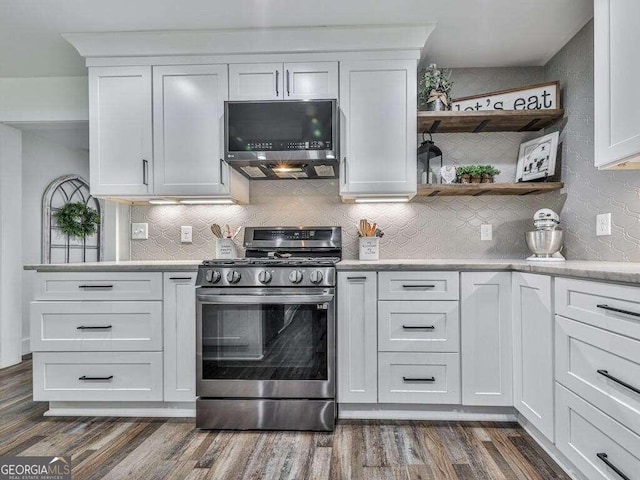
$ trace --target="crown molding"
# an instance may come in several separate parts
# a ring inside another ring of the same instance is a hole
[[[118,57],[141,56],[194,55],[295,53],[339,52],[394,50],[415,50],[422,51],[428,38],[435,28],[435,24],[417,25],[341,26],[251,29],[168,31],[114,32],[90,33],[69,33],[61,35],[84,57]]]

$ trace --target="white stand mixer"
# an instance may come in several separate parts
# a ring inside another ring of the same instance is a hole
[[[526,242],[533,255],[527,258],[527,261],[534,262],[554,263],[567,261],[560,252],[563,248],[563,231],[559,228],[560,220],[559,215],[552,210],[548,209],[540,209],[534,215],[534,226],[536,230],[525,233]]]

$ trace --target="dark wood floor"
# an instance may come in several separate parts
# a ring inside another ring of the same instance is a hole
[[[441,422],[424,422],[340,421],[334,433],[252,432],[220,432],[195,430],[193,419],[59,418],[42,417],[47,405],[31,401],[31,361],[0,371],[0,455],[71,455],[74,480],[103,478],[114,479],[308,479],[432,479],[472,480],[481,479],[522,480],[568,479],[566,475],[517,424]]]

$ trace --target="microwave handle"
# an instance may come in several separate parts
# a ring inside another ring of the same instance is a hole
[[[286,295],[233,295],[197,294],[197,302],[205,304],[220,304],[224,305],[241,304],[307,304],[326,303],[334,300],[334,294]]]

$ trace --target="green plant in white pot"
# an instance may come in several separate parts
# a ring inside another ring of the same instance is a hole
[[[428,68],[422,71],[419,77],[418,99],[420,108],[423,108],[429,111],[440,111],[449,110],[451,106],[451,100],[450,96],[453,83],[451,80],[451,70],[444,70],[438,69],[436,64],[430,64]]]

